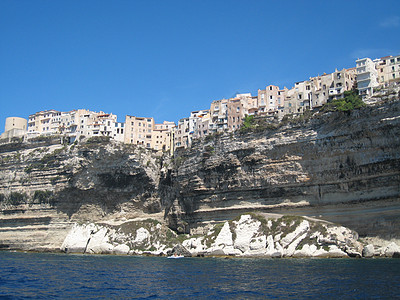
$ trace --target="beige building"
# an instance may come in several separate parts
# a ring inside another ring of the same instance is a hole
[[[4,133],[1,134],[0,138],[5,138],[9,139],[15,137],[22,137],[26,134],[27,130],[27,120],[23,118],[17,117],[7,117],[5,123],[5,129]]]
[[[378,74],[378,81],[380,85],[384,85],[385,86],[393,82],[400,82],[400,55],[396,56],[389,56],[383,57],[378,61],[376,63],[376,67]]]
[[[59,123],[61,119],[61,112],[54,110],[48,110],[44,111],[41,111],[31,115],[29,115],[28,126],[28,132],[27,130],[28,138],[33,137],[41,135],[51,135],[59,133]]]
[[[125,121],[125,125],[124,142],[130,144],[141,145],[147,148],[152,148],[153,140],[152,141],[153,136],[154,120],[153,118],[147,118],[131,116],[127,115]]]
[[[174,122],[171,122],[165,121],[161,124],[155,124],[154,127],[152,137],[153,135],[152,141],[151,148],[155,150],[162,151],[166,151],[173,152],[174,147],[173,138],[173,131],[175,127],[176,126]]]
[[[263,90],[258,90],[257,109],[258,109],[257,114],[260,115],[273,115],[283,113],[284,101],[286,93],[287,88],[281,89],[277,86],[273,85],[269,85]]]
[[[220,100],[216,100],[211,103],[210,110],[210,115],[211,121],[209,124],[209,134],[217,132],[222,132],[228,129],[227,110],[228,103],[228,99],[224,99]]]
[[[244,117],[249,114],[248,109],[248,98],[252,98],[250,94],[246,95],[240,94],[242,95],[237,95],[237,98],[229,99],[227,106],[227,127],[228,131],[234,131],[240,128],[243,122]]]
[[[343,98],[344,94],[345,91],[349,91],[350,90],[355,86],[356,78],[356,68],[351,68],[349,69],[344,69],[340,71],[336,70],[332,75],[332,80],[331,84],[329,88],[329,99],[332,100],[336,99]]]

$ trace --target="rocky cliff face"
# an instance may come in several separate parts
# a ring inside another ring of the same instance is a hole
[[[150,151],[125,145],[106,143],[101,140],[67,146],[60,144],[60,139],[48,139],[28,144],[20,143],[0,145],[1,158],[0,173],[0,243],[3,248],[46,250],[58,249],[73,224],[77,222],[143,218],[150,216],[154,219],[164,219],[160,200],[158,196],[158,185],[163,158]]]
[[[257,211],[313,216],[339,223],[356,230],[362,235],[381,235],[387,237],[399,236],[400,225],[400,106],[398,101],[379,106],[369,107],[349,113],[331,113],[318,115],[307,121],[302,121],[296,125],[292,124],[256,133],[225,135],[197,143],[189,150],[181,153],[174,159],[181,164],[174,171],[171,181],[177,193],[168,212],[172,224],[178,220],[183,220],[187,223],[176,223],[177,228],[189,223],[192,229],[198,224],[226,220],[244,212]]]
[[[315,217],[341,224],[359,232],[360,235],[381,236],[387,238],[400,237],[400,217],[400,102],[396,101],[345,113],[316,114],[313,118],[245,133],[226,134],[196,141],[192,148],[178,153],[173,159],[137,147],[94,140],[76,145],[62,145],[59,139],[36,140],[30,143],[15,142],[0,145],[0,247],[11,249],[59,250],[65,238],[75,223],[97,222],[112,225],[154,219],[180,232],[206,234],[215,223],[228,221],[244,213],[253,212],[275,213]]]

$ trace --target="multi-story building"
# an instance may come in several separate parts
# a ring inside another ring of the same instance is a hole
[[[41,111],[31,115],[29,115],[28,126],[28,132],[27,130],[28,138],[33,137],[41,135],[51,135],[59,133],[58,130],[58,124],[60,120],[61,112],[54,110],[47,110],[45,111]]]
[[[369,58],[365,58],[356,60],[356,70],[357,76],[356,78],[357,82],[357,86],[359,93],[362,97],[364,99],[371,97],[375,88],[378,86],[378,73],[375,67],[375,63]]]
[[[376,63],[376,67],[378,74],[378,81],[380,85],[384,85],[384,86],[394,82],[399,82],[400,80],[400,55],[396,56],[389,56],[383,57],[377,62]]]
[[[211,122],[209,122],[209,134],[217,132],[222,132],[228,129],[227,110],[228,103],[228,99],[224,99],[220,100],[216,100],[211,103],[210,110],[210,118]]]
[[[206,109],[208,110],[200,110],[191,112],[189,119],[189,134],[191,134],[193,139],[199,138],[203,136],[208,134],[208,122],[210,114],[210,110]]]
[[[173,152],[174,147],[173,140],[173,133],[175,126],[176,126],[174,122],[171,122],[165,121],[161,124],[155,124],[154,127],[153,132],[153,136],[151,148],[155,150],[162,151],[166,151]]]
[[[147,118],[131,116],[127,115],[125,121],[125,125],[124,142],[130,144],[141,145],[147,148],[151,148],[152,144],[152,136],[154,125],[154,118]]]
[[[186,148],[190,146],[191,142],[190,129],[190,125],[189,118],[183,118],[178,121],[178,122],[177,126],[175,130],[175,134],[174,139],[175,149],[180,148]]]
[[[208,111],[206,115],[200,117],[200,118],[197,123],[197,128],[195,131],[194,138],[202,138],[210,134],[210,112],[211,111],[207,110]]]
[[[263,90],[258,90],[258,101],[257,106],[259,115],[271,115],[278,114],[282,108],[283,110],[285,93],[286,93],[285,89],[281,89],[277,86],[273,85],[269,85]]]
[[[332,77],[331,79],[332,81],[329,88],[329,99],[332,100],[336,99],[343,98],[345,90],[346,91],[348,91],[352,89],[355,84],[356,76],[356,68],[351,68],[349,69],[344,69],[340,71],[336,69],[334,73],[332,73]]]
[[[228,131],[234,131],[238,129],[239,129],[243,122],[244,117],[249,114],[248,109],[248,98],[252,98],[250,94],[238,94],[236,98],[232,99],[229,99],[227,106],[227,127]]]

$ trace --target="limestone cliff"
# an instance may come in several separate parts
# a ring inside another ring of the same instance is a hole
[[[179,164],[174,171],[169,180],[177,194],[173,195],[167,208],[170,222],[183,229],[187,223],[192,230],[196,225],[233,218],[240,213],[251,211],[259,211],[314,216],[344,225],[357,231],[362,235],[379,235],[391,238],[400,235],[400,105],[398,101],[353,111],[349,113],[316,113],[313,118],[306,120],[297,120],[296,124],[281,125],[280,127],[242,134],[226,134],[198,142],[189,150],[179,153],[175,160]]]
[[[163,157],[155,155],[152,151],[120,144],[110,143],[106,141],[93,139],[78,145],[62,145],[57,138],[48,138],[26,144],[22,142],[0,145],[1,160],[0,171],[0,243],[3,248],[16,249],[54,250],[59,248],[71,226],[76,222],[96,221],[125,218],[144,218],[150,216],[154,219],[162,220],[163,216],[161,203],[158,196],[158,185]]]
[[[63,145],[61,138],[39,139],[26,143],[17,140],[11,143],[0,144],[0,247],[10,249],[39,250],[55,250],[60,248],[74,224],[91,222],[116,226],[123,223],[136,222],[151,218],[180,232],[205,234],[215,223],[227,221],[247,212],[265,212],[316,217],[346,226],[362,235],[400,238],[400,101],[393,101],[345,113],[317,113],[312,117],[268,125],[246,133],[228,133],[196,141],[190,149],[178,151],[173,159],[142,148],[93,139],[74,145]]]

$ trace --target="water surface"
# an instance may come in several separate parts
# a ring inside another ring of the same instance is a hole
[[[172,259],[156,257],[104,256],[0,252],[0,298],[11,299],[98,299],[217,299],[314,298],[357,299],[375,298],[400,299],[400,259],[252,259],[194,258]]]

